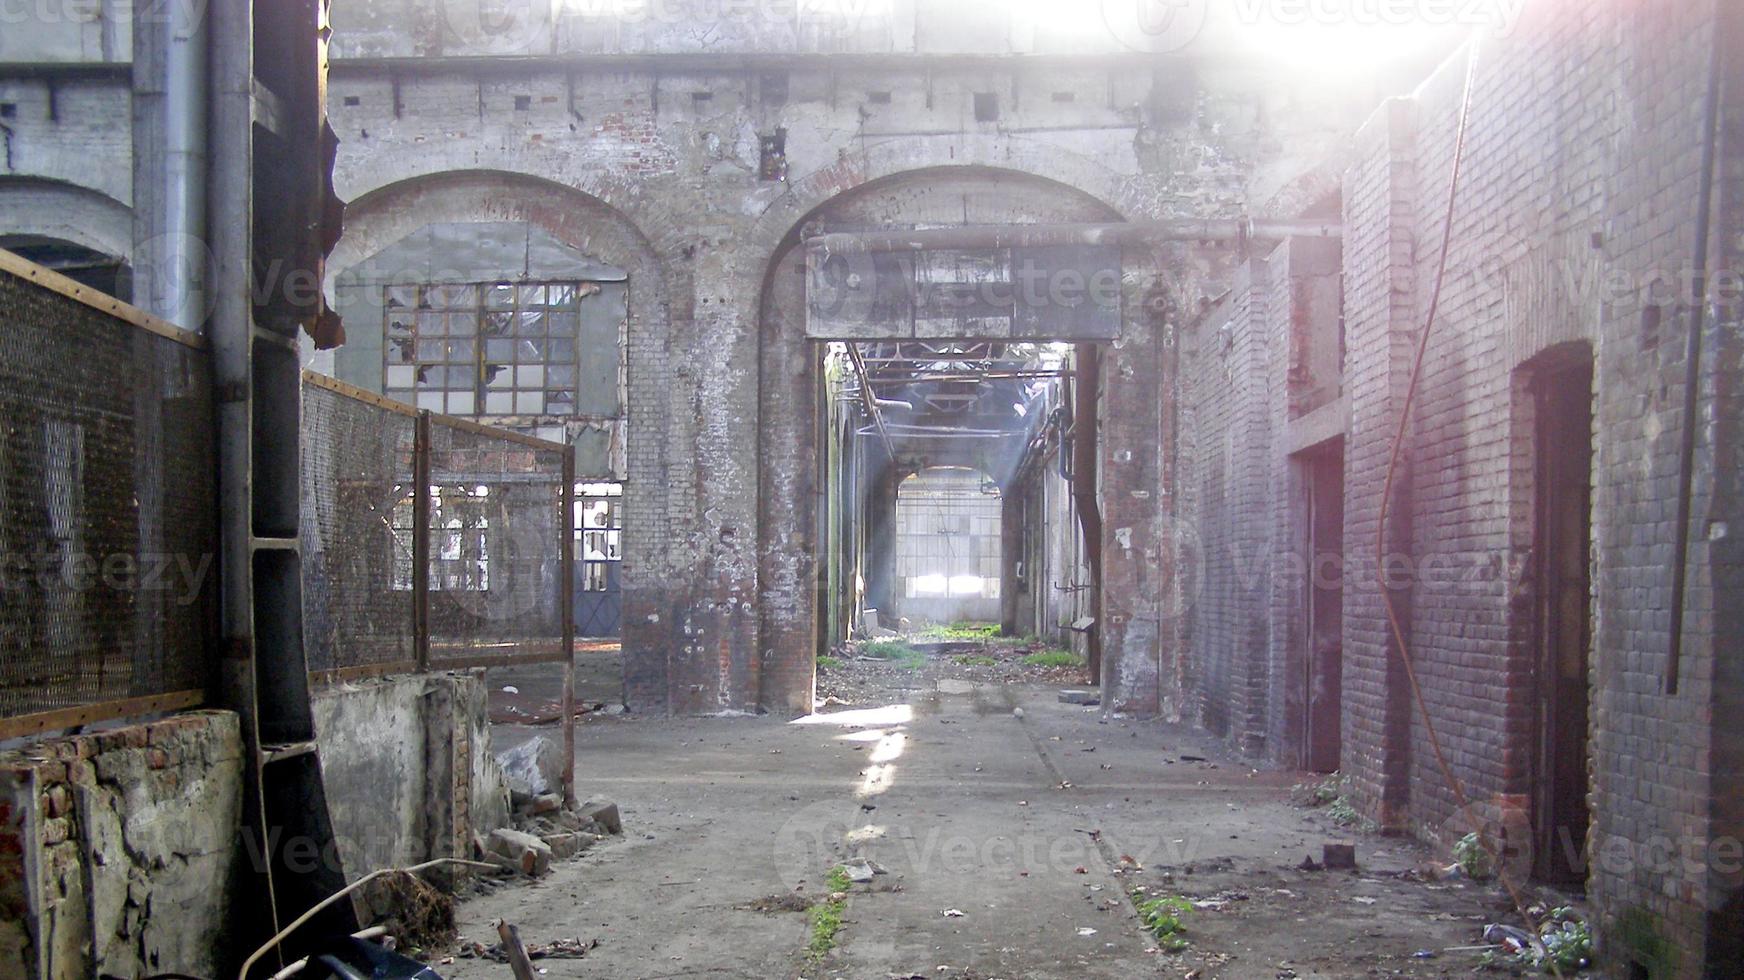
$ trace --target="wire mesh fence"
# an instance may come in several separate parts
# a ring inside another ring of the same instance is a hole
[[[416,410],[381,399],[370,400],[321,377],[305,376],[301,450],[302,550],[305,654],[310,672],[415,670],[419,663],[414,627],[413,550],[414,467],[419,424]]]
[[[573,509],[568,503],[574,488],[563,446],[445,416],[431,416],[429,447],[430,602],[428,619],[431,665],[527,663],[561,659],[565,652],[571,583]]]
[[[466,420],[417,410],[322,376],[305,375],[303,461],[305,641],[310,671],[326,679],[404,671],[565,661],[573,633],[573,458],[570,447]]]
[[[111,302],[101,309],[78,298],[90,294],[13,256],[0,253],[0,499],[0,736],[20,735],[120,716],[201,704],[210,685],[217,578],[213,398],[201,339]]]

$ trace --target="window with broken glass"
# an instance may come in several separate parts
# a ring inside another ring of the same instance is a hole
[[[609,566],[621,560],[622,510],[622,485],[615,483],[577,484],[575,505],[576,553],[582,569],[581,587],[584,592],[602,592],[610,590]]]
[[[489,487],[481,485],[473,487],[431,487],[432,510],[429,588],[435,591],[487,591],[490,587],[491,546],[488,507]],[[392,528],[395,540],[393,588],[399,592],[412,589],[415,524],[415,501],[408,496],[393,507]]]
[[[387,286],[384,292],[384,392],[390,397],[428,410],[462,416],[572,415],[576,412],[580,359],[578,339],[583,301],[600,293],[601,284],[579,281]]]

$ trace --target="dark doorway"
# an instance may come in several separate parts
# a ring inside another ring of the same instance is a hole
[[[1306,619],[1305,640],[1303,768],[1311,771],[1332,772],[1341,767],[1342,643],[1344,482],[1342,441],[1336,441],[1329,446],[1306,453],[1302,460],[1305,485],[1308,569],[1304,580]]]
[[[1589,357],[1559,361],[1533,372],[1531,382],[1534,412],[1533,631],[1538,731],[1533,800],[1535,833],[1535,877],[1552,884],[1578,884],[1584,880],[1583,848],[1589,820],[1587,805],[1588,686],[1592,365]]]

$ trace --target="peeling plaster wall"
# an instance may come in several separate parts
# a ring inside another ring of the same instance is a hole
[[[34,743],[0,756],[0,951],[0,975],[78,980],[99,974],[126,976],[179,972],[195,976],[217,976],[225,954],[231,895],[243,872],[244,850],[239,836],[244,760],[238,720],[230,712],[191,712],[159,721]]]
[[[490,750],[483,672],[395,677],[317,690],[312,701],[325,788],[340,861],[348,878],[354,879],[375,869],[408,865],[438,857],[468,855],[473,835],[488,836],[493,829],[508,825],[508,792]]]

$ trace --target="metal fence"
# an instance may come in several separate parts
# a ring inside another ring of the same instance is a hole
[[[304,375],[302,472],[305,639],[309,669],[319,681],[416,670],[566,662],[573,645],[573,456],[570,447],[466,420],[415,409],[320,375]]]
[[[213,399],[204,339],[0,251],[0,622],[0,737],[11,737],[120,717],[202,705],[212,681],[217,573]]]

